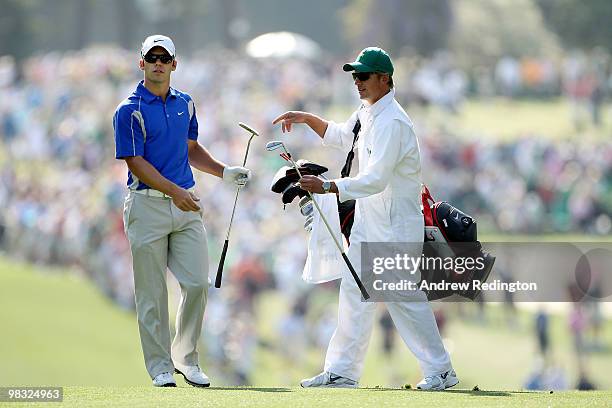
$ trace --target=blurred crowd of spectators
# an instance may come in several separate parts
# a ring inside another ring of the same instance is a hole
[[[563,96],[570,102],[571,110],[568,115],[578,131],[589,121],[598,126],[602,124],[602,104],[612,88],[612,74],[609,55],[602,49],[596,48],[590,52],[576,51],[569,52],[561,59],[546,57],[529,57],[517,58],[510,56],[503,57],[489,66],[476,66],[469,70],[461,69],[451,53],[443,51],[436,53],[431,59],[405,58],[400,60],[404,68],[400,75],[403,83],[411,84],[400,91],[405,97],[423,104],[432,104],[444,107],[452,112],[457,112],[466,97],[482,97],[501,96],[509,98],[552,98]]]
[[[0,58],[0,200],[0,244],[5,252],[39,263],[77,266],[110,297],[127,309],[134,307],[129,248],[123,232],[122,215],[127,170],[123,161],[115,160],[112,118],[116,105],[132,91],[143,74],[138,70],[138,53],[114,48],[92,48],[74,52],[41,54],[26,60],[19,73],[11,57]],[[301,126],[288,136],[271,126],[272,119],[287,109],[314,111],[339,121],[359,105],[350,77],[339,68],[344,58],[312,62],[301,60],[256,60],[225,51],[180,58],[172,85],[193,95],[200,126],[200,141],[216,158],[233,165],[241,162],[248,137],[237,125],[238,120],[251,124],[263,137],[254,141],[248,164],[255,177],[241,195],[235,217],[227,266],[225,290],[211,292],[220,299],[207,310],[212,355],[234,367],[237,383],[248,383],[249,364],[248,351],[253,349],[254,296],[261,289],[274,286],[294,304],[293,311],[278,327],[290,337],[301,338],[296,322],[304,305],[294,301],[305,289],[299,278],[306,253],[306,236],[299,213],[289,206],[285,212],[278,196],[269,191],[272,175],[285,162],[262,148],[266,140],[284,138],[297,158],[308,158],[328,166],[333,177],[344,161],[343,153],[321,149],[315,134]],[[534,134],[503,142],[489,135],[460,135],[436,128],[415,115],[414,119],[421,145],[424,179],[437,200],[447,200],[475,217],[484,231],[507,233],[570,232],[607,235],[612,229],[612,145],[609,140],[583,144],[578,134],[574,140],[559,142]],[[567,94],[570,98],[585,98],[584,86],[572,84],[593,71],[577,57],[569,56],[561,71],[552,69],[547,62],[502,59],[476,82],[473,76],[455,67],[443,53],[430,60],[417,61],[401,57],[396,62],[397,99],[409,109],[414,104],[435,104],[457,113],[462,100],[475,92],[484,96],[488,76],[494,93],[514,98],[531,88]],[[197,189],[202,199],[213,274],[228,223],[234,190],[212,176],[197,174]],[[330,316],[322,313],[319,343],[324,344],[330,333]],[[228,318],[245,324],[226,325]],[[608,86],[608,81],[588,88]]]

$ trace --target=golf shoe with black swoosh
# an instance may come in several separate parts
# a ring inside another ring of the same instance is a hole
[[[318,375],[311,378],[302,380],[300,383],[301,387],[306,388],[316,387],[337,388],[357,388],[358,384],[357,382],[348,378],[340,376],[330,372],[323,372]]]
[[[432,376],[426,377],[417,384],[416,388],[420,390],[433,390],[440,391],[454,386],[459,383],[457,376],[454,370],[449,370],[444,373]]]

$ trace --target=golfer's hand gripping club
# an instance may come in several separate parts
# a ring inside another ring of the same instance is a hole
[[[250,170],[240,166],[227,166],[224,170],[222,176],[223,180],[235,183],[239,187],[244,187],[250,178],[251,174]]]

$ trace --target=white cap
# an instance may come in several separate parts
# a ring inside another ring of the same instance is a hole
[[[158,46],[163,48],[173,57],[175,57],[175,47],[173,41],[169,37],[161,35],[153,35],[146,38],[142,45],[141,52],[142,56],[144,56],[153,48]]]

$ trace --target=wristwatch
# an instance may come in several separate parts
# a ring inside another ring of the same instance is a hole
[[[323,181],[322,187],[324,191],[324,193],[329,193],[331,189],[331,181],[325,180],[327,181]]]

